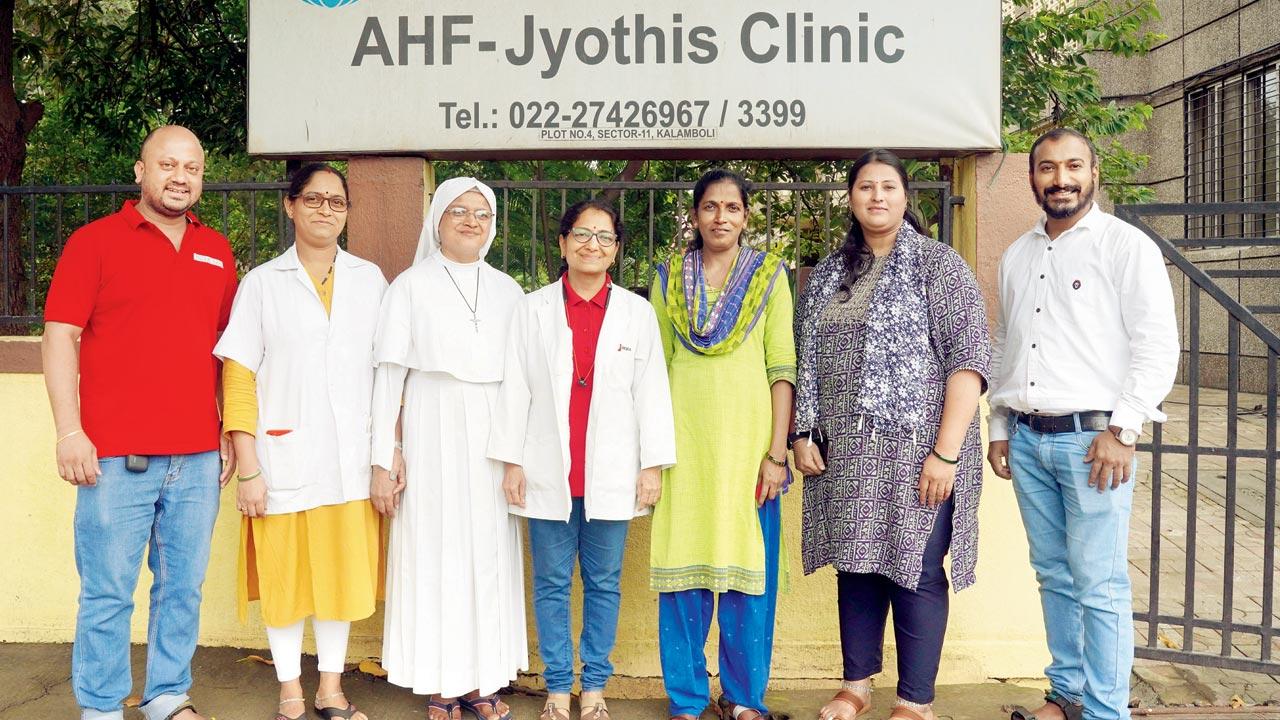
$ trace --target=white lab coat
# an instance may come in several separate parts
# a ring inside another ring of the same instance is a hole
[[[598,338],[586,441],[584,509],[586,519],[627,520],[650,511],[636,506],[636,479],[641,468],[672,466],[676,460],[671,395],[657,322],[650,302],[614,284]],[[572,335],[566,319],[561,280],[526,296],[513,314],[505,368],[489,442],[489,458],[522,465],[526,479],[525,508],[510,506],[511,513],[538,519],[569,521],[572,503],[568,480],[570,462],[568,417],[572,377]]]
[[[388,284],[378,266],[339,249],[334,263],[332,308],[328,315],[293,246],[282,254],[248,273],[239,288],[228,325],[213,352],[220,358],[234,360],[255,373],[258,408],[256,448],[268,490],[267,514],[288,513],[369,498],[371,409],[374,373],[373,350],[380,303]]]

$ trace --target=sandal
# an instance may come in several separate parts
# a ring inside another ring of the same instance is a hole
[[[165,716],[164,720],[173,720],[180,713],[186,710],[189,710],[198,715],[198,712],[190,701],[188,701],[181,704],[168,714]]]
[[[320,703],[344,696],[344,692],[340,692],[324,697],[316,697],[314,705],[314,709],[316,713],[326,720],[333,720],[337,719],[346,720],[351,720],[358,711],[355,705],[348,701],[345,707],[321,707]]]
[[[569,720],[569,714],[567,710],[561,709],[554,703],[548,703],[539,715],[539,720]]]
[[[713,709],[721,720],[772,720],[772,716],[760,712],[756,709],[744,706],[738,706],[730,701],[722,694],[717,700]],[[737,707],[742,707],[743,711],[735,717],[735,711]]]
[[[428,706],[428,718],[431,718],[431,710],[439,710],[444,712],[445,720],[460,720],[461,716],[460,706],[457,700],[446,703],[433,699],[429,699]]]
[[[1083,705],[1071,701],[1053,690],[1045,693],[1045,701],[1058,706],[1067,720],[1083,720]],[[1007,708],[1010,712],[1010,720],[1039,720],[1034,713],[1023,706],[1015,705]]]
[[[303,710],[301,714],[295,717],[289,717],[279,710],[271,720],[302,720],[306,715],[305,702],[305,698],[299,697],[296,698],[287,698],[279,702],[278,707],[281,707],[286,704],[295,702],[304,704]]]
[[[819,712],[819,720],[854,720],[870,710],[871,702],[849,689],[842,687]],[[843,702],[852,707],[854,711],[851,716],[841,714],[837,712],[823,713],[834,702]],[[860,687],[868,693],[872,690],[868,684]]]
[[[913,708],[901,704],[894,706],[889,716],[890,720],[927,720],[926,716]]]
[[[496,694],[469,699],[463,695],[456,700],[461,708],[470,712],[475,716],[476,720],[490,720],[491,716],[496,720],[512,720],[512,713],[509,706],[505,713],[498,714],[498,706],[499,700]],[[489,713],[483,712],[480,708],[487,706]]]
[[[580,720],[611,720],[611,715],[605,703],[599,702],[589,709],[580,711]]]

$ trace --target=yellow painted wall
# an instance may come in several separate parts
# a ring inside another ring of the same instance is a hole
[[[76,491],[56,476],[52,458],[54,431],[40,374],[0,374],[0,470],[9,525],[0,552],[5,601],[0,602],[0,642],[64,642],[72,640],[78,588],[72,549],[72,515]],[[943,683],[977,682],[988,678],[1039,678],[1047,658],[1033,574],[1028,565],[1025,539],[1009,483],[988,474],[980,512],[981,543],[977,586],[953,596],[950,625],[939,681]],[[774,655],[774,675],[779,687],[841,676],[834,575],[829,569],[804,578],[800,569],[800,495],[798,486],[784,501],[784,524],[793,579],[791,593],[780,596]],[[658,677],[656,595],[647,589],[648,518],[633,522],[623,579],[622,614],[614,658],[618,676]],[[201,644],[265,648],[265,634],[257,618],[245,626],[236,621],[234,580],[239,515],[235,512],[233,487],[224,492],[205,590],[201,624]],[[353,627],[351,653],[354,658],[380,654],[381,613]],[[134,641],[145,641],[149,574],[144,568],[135,598]],[[887,675],[893,676],[893,652],[886,650]],[[530,639],[535,638],[530,611]],[[714,660],[714,640],[707,650]]]

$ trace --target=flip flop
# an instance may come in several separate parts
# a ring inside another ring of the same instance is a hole
[[[489,714],[481,711],[481,706],[487,706],[489,711],[496,714],[498,712],[497,707],[499,700],[496,694],[490,694],[490,695],[469,699],[463,696],[456,699],[461,708],[470,712],[475,716],[476,720],[489,720]],[[512,713],[509,707],[506,712],[497,716],[496,720],[511,720]]]

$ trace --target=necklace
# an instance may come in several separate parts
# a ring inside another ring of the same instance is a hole
[[[332,262],[319,284],[322,286],[326,285],[327,281],[331,276],[334,269],[334,265]]]
[[[571,349],[571,355],[573,366],[573,373],[577,386],[586,387],[594,368],[595,360],[593,355],[591,363],[584,374],[579,374],[576,353]],[[565,307],[566,321],[568,323],[569,284],[567,276],[562,280],[563,299]],[[604,307],[606,313],[611,297],[611,283],[606,283],[606,297]]]
[[[457,282],[452,275],[447,265],[442,266],[467,308],[471,314],[471,322],[476,333],[478,333],[479,320],[476,315],[478,308],[479,282],[480,270],[477,266],[476,277],[476,283],[474,303],[468,302],[463,292]]]

